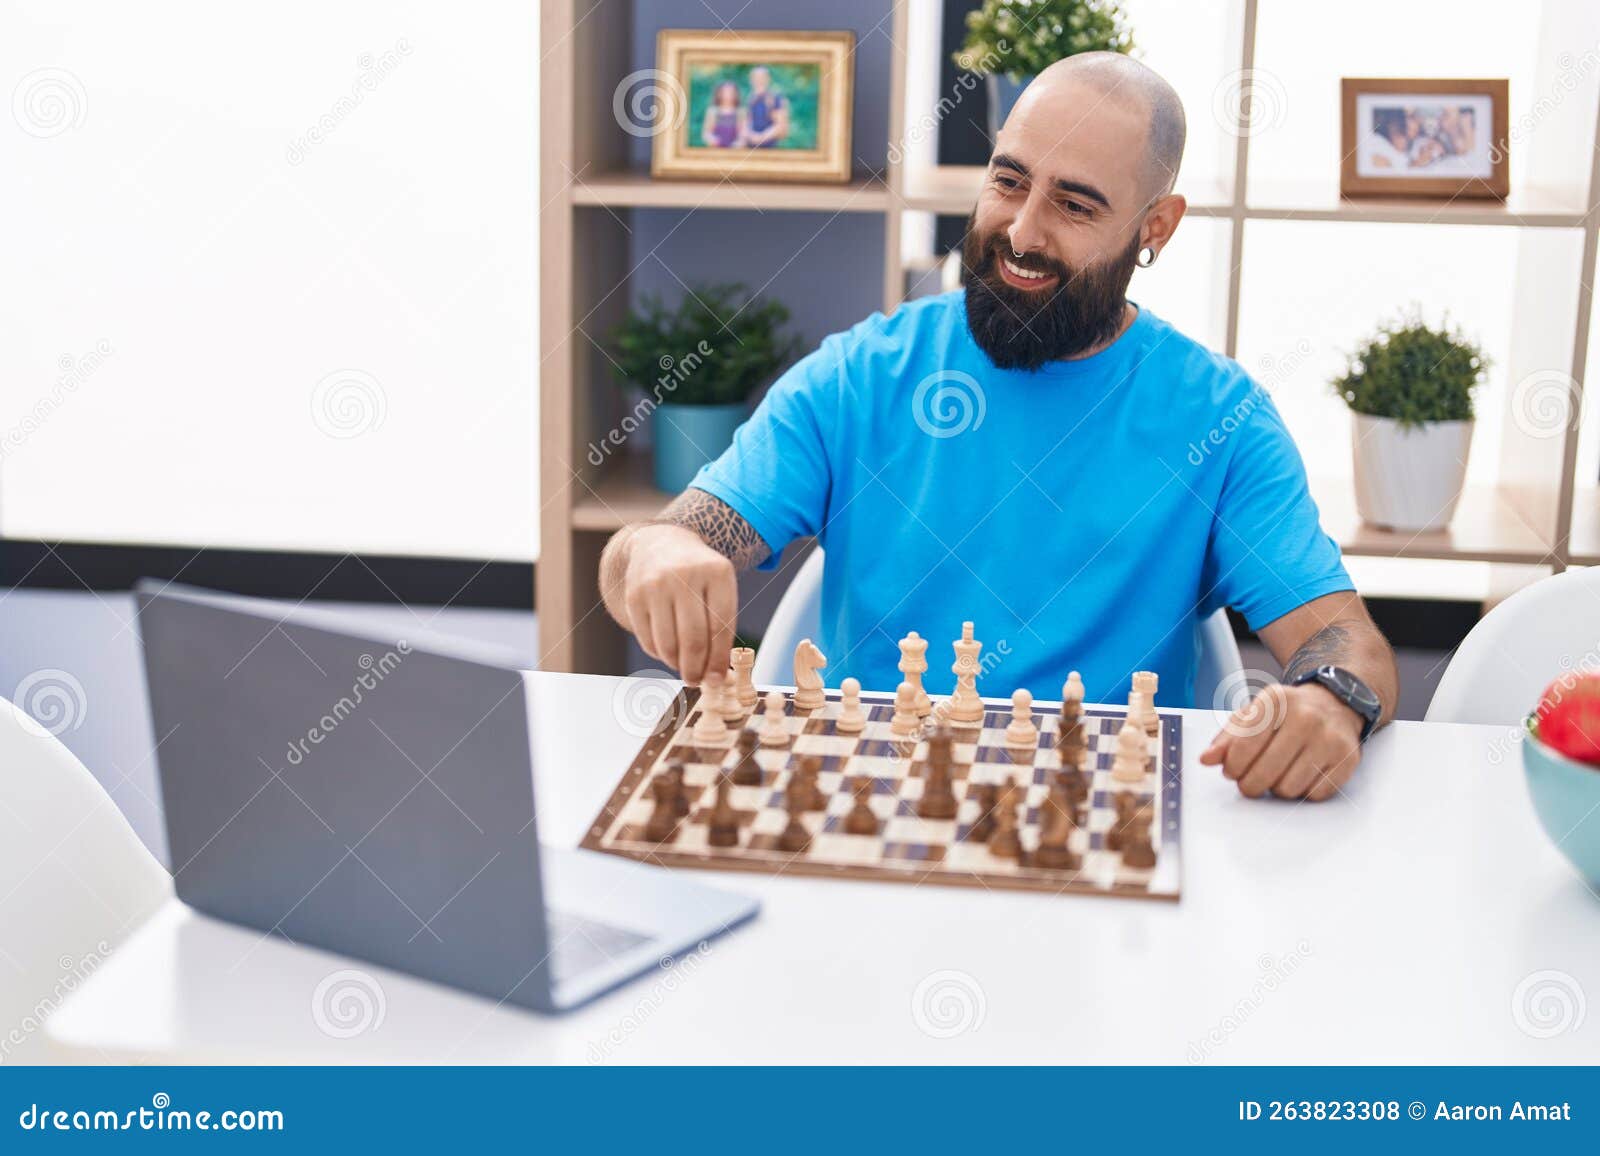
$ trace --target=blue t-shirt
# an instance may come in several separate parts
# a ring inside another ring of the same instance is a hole
[[[951,642],[970,618],[983,645],[979,693],[1003,699],[1019,686],[1054,701],[1070,669],[1081,671],[1089,701],[1123,702],[1135,670],[1159,673],[1158,702],[1187,706],[1193,694],[1196,619],[1226,604],[1257,628],[1316,597],[1353,588],[1334,541],[1323,533],[1298,452],[1272,402],[1236,362],[1205,349],[1144,309],[1114,344],[1086,359],[1052,362],[1035,372],[998,370],[973,341],[959,291],[918,300],[832,336],[780,378],[722,456],[701,470],[692,483],[733,507],[777,554],[794,539],[814,534],[826,552],[820,637],[829,685],[854,675],[866,689],[890,691],[900,682],[898,640],[914,629],[930,642],[925,686],[938,695],[953,689]]]

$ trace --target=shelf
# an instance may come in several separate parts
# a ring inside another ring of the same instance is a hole
[[[1585,219],[1584,199],[1580,191],[1515,190],[1507,202],[1460,198],[1449,202],[1422,198],[1340,198],[1335,186],[1310,183],[1252,185],[1243,212],[1246,219],[1267,220],[1347,221],[1383,223],[1481,225],[1508,227],[1581,227]]]
[[[651,459],[649,454],[624,454],[601,470],[598,477],[585,482],[573,481],[575,496],[570,517],[573,530],[611,532],[628,523],[655,517],[673,496],[656,488],[651,479]]]
[[[919,170],[907,170],[905,174],[903,204],[906,209],[955,216],[967,217],[975,204],[986,170],[984,166],[938,166]],[[1190,199],[1187,214],[1199,217],[1227,217],[1234,211],[1222,188],[1200,190],[1179,189]]]
[[[840,184],[793,184],[731,180],[703,181],[654,179],[644,172],[620,171],[573,179],[570,191],[574,205],[584,206],[737,210],[789,210],[831,212],[883,212],[890,204],[888,189],[879,178],[863,178]]]
[[[1386,530],[1364,524],[1356,513],[1352,481],[1339,478],[1313,478],[1310,485],[1319,507],[1323,529],[1335,539],[1346,554],[1356,556],[1544,564],[1553,561],[1553,547],[1494,487],[1469,485],[1464,492],[1452,523],[1444,530],[1422,533]]]

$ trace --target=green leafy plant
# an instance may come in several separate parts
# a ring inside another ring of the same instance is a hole
[[[1123,13],[1115,0],[985,0],[981,7],[964,17],[968,31],[962,49],[953,56],[958,67],[981,74],[1002,73],[1018,83],[1043,71],[1048,65],[1072,55],[1092,51],[1130,52],[1135,45]]]
[[[676,307],[669,309],[660,296],[649,294],[611,331],[610,342],[616,380],[654,392],[659,403],[679,405],[719,405],[740,403],[792,362],[802,349],[798,338],[781,333],[790,316],[788,309],[777,301],[752,298],[742,284],[702,284],[690,287]]]
[[[1482,383],[1489,361],[1478,346],[1455,328],[1433,329],[1422,322],[1419,311],[1384,324],[1351,357],[1346,373],[1329,384],[1355,413],[1394,420],[1407,428],[1435,422],[1473,420],[1475,389]]]

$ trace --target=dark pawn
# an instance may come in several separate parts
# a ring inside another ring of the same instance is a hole
[[[1122,861],[1125,866],[1136,869],[1149,869],[1155,867],[1157,858],[1152,841],[1149,820],[1137,819],[1125,828],[1122,839]]]
[[[679,818],[675,808],[676,791],[680,788],[673,780],[672,772],[668,770],[659,774],[651,784],[654,801],[654,808],[645,826],[645,838],[651,842],[662,843],[670,841],[676,833]]]
[[[808,850],[812,836],[802,820],[802,812],[791,799],[788,811],[788,824],[779,837],[778,846],[783,851],[797,854]]]
[[[791,808],[804,812],[820,811],[826,808],[826,800],[818,785],[821,762],[817,755],[807,755],[802,757],[796,770],[792,773],[786,793],[786,802]]]
[[[1008,782],[1000,791],[994,815],[994,829],[987,845],[991,854],[1001,858],[1020,859],[1022,851],[1017,817],[1018,793],[1012,783]]]
[[[711,846],[718,847],[738,846],[740,831],[737,813],[732,806],[729,796],[730,783],[726,777],[720,777],[717,783],[716,792],[716,801],[710,814],[709,823],[708,841]]]
[[[857,778],[854,788],[854,805],[845,818],[844,833],[858,835],[876,835],[878,831],[878,819],[869,802],[874,790],[873,780],[869,777],[863,776]]]
[[[690,798],[686,785],[686,770],[682,760],[673,760],[663,773],[672,784],[672,799],[675,815],[680,818],[687,817],[691,812]]]
[[[1069,840],[1075,827],[1072,804],[1064,792],[1058,785],[1044,801],[1040,840],[1031,861],[1034,866],[1050,869],[1078,869],[1081,865],[1081,858],[1069,849]]]
[[[737,741],[738,760],[731,774],[731,780],[734,785],[747,786],[760,786],[763,778],[762,769],[755,756],[759,741],[757,733],[753,730],[746,728],[740,730]]]
[[[954,818],[958,810],[958,803],[952,786],[953,738],[948,726],[941,724],[928,739],[928,759],[922,795],[917,804],[917,814],[923,818],[945,820]]]

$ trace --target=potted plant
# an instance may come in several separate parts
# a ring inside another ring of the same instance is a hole
[[[1430,328],[1415,314],[1384,325],[1352,356],[1346,374],[1330,383],[1352,411],[1356,507],[1364,521],[1380,527],[1404,531],[1429,531],[1449,525],[1463,486],[1474,422],[1474,392],[1483,380],[1488,361],[1479,347],[1456,330]]]
[[[613,330],[611,342],[614,368],[618,382],[644,391],[622,422],[625,431],[649,420],[655,455],[655,485],[672,494],[684,489],[701,466],[723,453],[748,413],[750,396],[789,364],[801,349],[797,339],[780,334],[790,315],[781,302],[753,299],[740,284],[710,284],[690,287],[675,308],[669,309],[659,296],[648,294]]]
[[[958,67],[987,77],[989,134],[992,141],[1026,85],[1048,65],[1072,55],[1092,51],[1130,52],[1135,44],[1116,0],[987,0],[964,18],[968,29],[962,49],[953,56]]]

